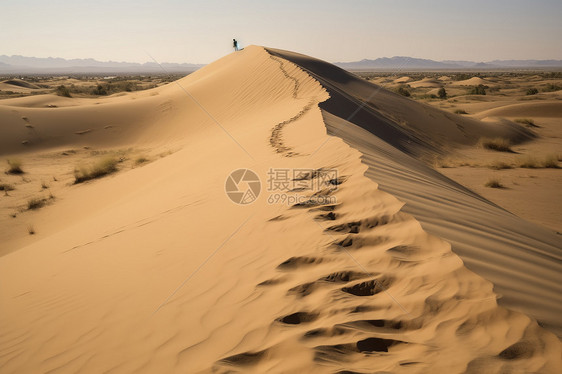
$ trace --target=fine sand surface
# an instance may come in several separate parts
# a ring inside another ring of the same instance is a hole
[[[503,136],[518,144],[533,136],[525,127],[454,115],[395,95],[324,62],[290,52],[251,46],[225,57],[176,82],[155,89],[99,99],[69,99],[46,95],[0,101],[0,152],[3,158],[22,160],[24,175],[2,175],[1,181],[15,187],[0,199],[0,306],[0,372],[5,373],[161,373],[212,372],[409,373],[560,372],[562,346],[556,334],[561,332],[560,237],[551,231],[518,218],[424,165],[419,159],[477,142],[481,136]],[[336,170],[339,176],[312,190],[294,188],[287,193],[304,197],[300,204],[271,202],[266,178],[271,168],[312,170],[298,180],[317,183],[323,170]],[[229,173],[247,167],[259,176],[263,185],[257,201],[244,206],[231,203],[224,189]],[[118,172],[100,179],[73,185],[73,167],[105,155],[119,157]],[[48,204],[37,211],[23,208],[29,196],[41,196],[52,189]],[[133,158],[144,153],[150,162],[133,164]],[[49,187],[40,185],[49,176]]]

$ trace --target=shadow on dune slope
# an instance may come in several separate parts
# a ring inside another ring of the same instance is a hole
[[[321,83],[332,97],[320,105],[329,134],[338,136],[363,154],[363,161],[369,168],[366,175],[380,185],[381,190],[389,192],[406,203],[402,210],[415,216],[426,230],[450,242],[454,251],[461,256],[467,267],[493,282],[500,304],[530,315],[559,336],[562,336],[562,324],[559,318],[562,312],[560,275],[562,271],[561,238],[557,233],[517,217],[430,168],[416,158],[424,155],[443,151],[453,146],[475,144],[480,137],[500,136],[521,143],[534,135],[523,127],[510,124],[489,124],[458,116],[412,101],[378,87],[326,62],[295,53],[273,49],[266,49],[272,54],[297,64]]]

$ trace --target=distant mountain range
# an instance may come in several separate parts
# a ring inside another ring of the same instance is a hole
[[[384,57],[372,60],[366,59],[354,62],[338,62],[334,64],[340,67],[349,70],[418,70],[426,69],[435,70],[476,69],[495,69],[518,68],[562,68],[562,60],[495,60],[486,62],[456,61],[451,60],[439,61],[401,56],[396,56],[391,58]]]
[[[163,63],[159,65],[153,62],[142,63],[120,62],[108,61],[104,62],[89,58],[85,59],[40,58],[15,55],[11,56],[0,55],[0,74],[6,75],[15,74],[110,74],[173,73],[189,73],[201,68],[205,64],[177,63]],[[535,68],[539,69],[550,68],[562,68],[562,60],[495,60],[487,62],[457,61],[449,60],[439,61],[401,56],[396,56],[389,58],[365,59],[360,61],[350,62],[338,62],[334,65],[350,70],[391,70],[395,71],[420,70],[448,70],[481,69]]]
[[[181,63],[162,63],[161,66],[156,63],[152,62],[143,63],[119,62],[110,61],[104,62],[91,59],[80,59],[46,58],[27,57],[15,55],[11,56],[4,55],[0,55],[0,74],[78,74],[82,73],[87,74],[121,74],[126,73],[130,74],[151,73],[188,73],[194,71],[205,65],[199,64]]]

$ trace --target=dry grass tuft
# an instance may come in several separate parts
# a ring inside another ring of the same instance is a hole
[[[519,163],[519,167],[524,168],[539,168],[540,166],[539,162],[535,157],[528,155],[527,154]]]
[[[40,208],[46,205],[47,201],[45,198],[32,198],[28,200],[27,205],[27,209],[30,210],[35,210]]]
[[[513,167],[513,166],[502,161],[495,161],[487,167],[495,170],[512,169]]]
[[[21,160],[17,159],[11,159],[7,160],[9,167],[9,168],[7,172],[9,174],[22,174],[24,173],[21,167],[22,167],[22,163]]]
[[[479,143],[478,144],[483,148],[501,152],[512,152],[514,151],[510,148],[511,144],[509,140],[507,139],[501,138],[497,137],[499,138],[484,138],[480,139]]]
[[[14,190],[14,186],[10,184],[4,183],[0,183],[0,191],[10,191]]]
[[[83,166],[76,168],[74,172],[75,178],[75,184],[84,182],[85,181],[101,177],[117,171],[117,166],[118,160],[115,158],[110,156],[102,159],[97,162],[89,167]]]
[[[465,110],[461,109],[458,109],[453,112],[456,114],[468,114]]]
[[[545,157],[542,161],[542,166],[545,168],[559,168],[558,164],[559,158],[559,156],[552,154],[546,156]]]
[[[515,119],[515,122],[527,125],[529,127],[539,127],[539,126],[535,124],[533,119],[521,118],[523,119]]]
[[[555,168],[555,169],[559,168],[559,156],[552,154],[546,155],[543,159],[539,159],[533,156],[529,155],[525,156],[524,158],[519,161],[519,167],[524,168],[529,168],[533,169],[540,168]]]
[[[486,185],[484,186],[491,188],[505,188],[505,186],[501,184],[501,182],[497,179],[493,178],[484,184]]]
[[[135,164],[138,165],[145,163],[149,161],[148,158],[147,158],[143,156],[139,156],[135,161]]]
[[[27,227],[29,235],[33,235],[35,234],[35,230],[33,225],[28,225]]]

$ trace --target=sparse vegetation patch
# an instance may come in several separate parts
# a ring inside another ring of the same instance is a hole
[[[32,198],[28,200],[27,205],[27,209],[30,210],[35,210],[40,208],[46,205],[47,201],[47,199],[43,198]]]
[[[511,144],[509,140],[508,139],[500,138],[492,138],[494,139],[487,138],[483,138],[479,141],[479,145],[483,148],[501,152],[513,152],[511,148]]]
[[[510,169],[514,168],[513,167],[513,166],[502,161],[496,161],[489,165],[489,168],[497,170]]]
[[[0,183],[0,191],[10,191],[14,190],[14,186],[10,184],[4,183]]]
[[[515,122],[527,125],[529,127],[539,127],[539,126],[535,124],[533,119],[521,118],[523,119],[515,119]]]
[[[76,168],[74,172],[75,178],[75,184],[85,182],[85,181],[101,177],[117,171],[117,166],[118,160],[113,157],[105,157],[89,167],[85,166],[81,166]]]
[[[8,174],[23,174],[22,164],[21,160],[17,159],[8,159],[7,162],[9,167],[7,171]]]
[[[493,178],[489,180],[485,184],[485,186],[491,188],[505,188],[505,186],[497,179]]]
[[[68,98],[72,97],[68,89],[65,85],[61,85],[57,87],[56,92],[57,96],[68,97]]]

